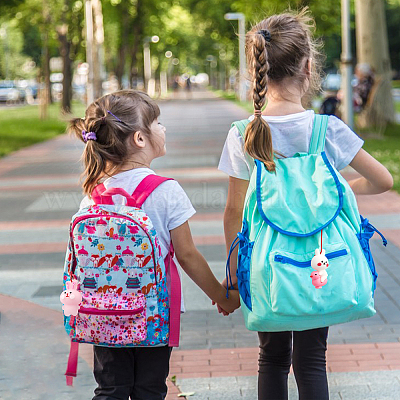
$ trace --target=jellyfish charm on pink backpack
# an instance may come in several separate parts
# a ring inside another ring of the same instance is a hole
[[[79,281],[67,281],[66,284],[66,290],[63,291],[60,296],[60,300],[63,304],[62,308],[65,316],[72,316],[70,315],[76,316],[78,312],[79,307],[82,300],[82,294],[78,289]]]

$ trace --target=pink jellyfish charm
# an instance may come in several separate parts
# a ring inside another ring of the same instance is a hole
[[[78,281],[67,281],[66,284],[67,289],[60,294],[60,300],[63,304],[62,308],[65,316],[72,316],[70,315],[76,316],[78,312],[79,307],[82,300],[82,296],[81,292],[77,290],[78,285]]]

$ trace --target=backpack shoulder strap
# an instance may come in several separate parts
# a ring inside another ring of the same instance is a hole
[[[242,120],[233,122],[231,126],[235,126],[238,130],[244,141],[245,137],[245,131],[247,126],[250,121],[247,119]]]
[[[131,196],[135,207],[141,208],[143,204],[148,197],[159,185],[168,180],[172,180],[171,178],[167,178],[155,175],[148,175],[141,181]]]
[[[313,127],[308,154],[318,154],[324,151],[325,145],[325,140],[329,117],[328,115],[323,115],[315,114]]]
[[[169,347],[179,347],[180,325],[181,303],[181,282],[179,273],[176,265],[174,261],[174,249],[171,241],[169,252],[164,261],[166,269],[167,279],[169,282],[169,288],[170,316],[170,320]]]
[[[238,130],[243,139],[244,142],[245,140],[245,134],[246,128],[250,121],[247,119],[242,120],[233,122],[231,126],[233,127],[235,126]],[[243,148],[243,152],[245,156],[248,166],[249,164],[250,170],[250,175],[255,165],[254,163],[254,159],[246,152],[245,152]]]

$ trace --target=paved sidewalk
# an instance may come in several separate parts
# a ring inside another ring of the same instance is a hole
[[[67,388],[63,382],[68,352],[68,341],[63,329],[59,298],[69,219],[76,210],[82,197],[78,182],[81,169],[79,158],[83,147],[81,143],[64,135],[21,151],[0,160],[0,199],[2,206],[0,213],[0,399],[37,400],[90,399],[95,385],[91,372],[92,355],[90,346],[81,346],[78,374],[74,388]],[[359,197],[360,210],[390,241],[386,249],[377,238],[372,239],[371,244],[379,275],[376,294],[377,315],[369,319],[331,327],[329,336],[328,363],[331,399],[345,400],[400,399],[400,196],[391,192],[382,195]],[[214,98],[213,94],[193,92],[193,100],[178,99],[161,103],[161,122],[167,126],[167,156],[154,162],[156,173],[177,179],[187,192],[197,211],[190,223],[196,244],[207,259],[216,276],[221,280],[224,275],[225,251],[222,220],[227,191],[227,177],[215,169],[231,122],[246,117],[246,113],[231,102]],[[228,317],[220,316],[205,295],[184,275],[184,295],[187,312],[182,317],[181,347],[173,352],[170,375],[176,377],[178,387],[183,392],[196,392],[192,399],[256,399],[257,337],[255,333],[246,331],[240,310]],[[297,398],[293,375],[290,379],[290,400]],[[170,382],[169,400],[176,398],[179,389]],[[352,177],[353,171],[344,171],[345,177]]]

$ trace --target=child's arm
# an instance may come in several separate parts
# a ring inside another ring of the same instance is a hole
[[[204,258],[194,245],[188,221],[177,228],[170,231],[171,235],[171,239],[173,244],[176,256],[182,268],[195,283],[206,293],[209,298],[220,305],[228,313],[232,312],[240,306],[239,294],[237,290],[231,290],[229,293],[229,299],[226,298],[226,291],[213,274],[208,264]]]
[[[355,194],[378,194],[390,190],[393,186],[393,178],[389,171],[379,162],[367,152],[361,148],[350,164],[350,166],[363,176],[348,182]]]
[[[245,196],[249,185],[249,181],[231,177],[229,177],[229,183],[227,201],[226,207],[224,213],[224,229],[227,254],[228,255],[232,243],[241,229]],[[230,259],[230,268],[233,285],[236,285],[237,281],[236,273],[237,265],[237,247],[233,252]],[[224,280],[223,284],[227,283]]]

